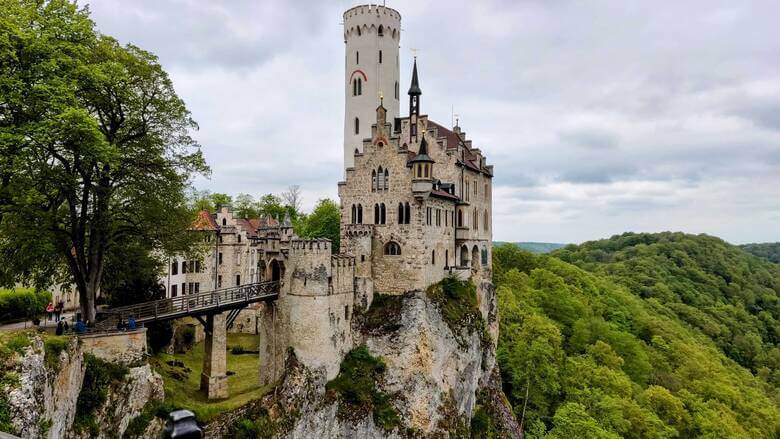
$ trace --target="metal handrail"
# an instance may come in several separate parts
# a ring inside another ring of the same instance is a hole
[[[136,322],[156,320],[168,318],[172,315],[187,315],[200,313],[206,310],[237,305],[244,306],[249,303],[267,298],[278,294],[279,288],[279,281],[267,281],[195,294],[157,300],[143,303],[124,306],[106,310],[103,312],[112,316],[108,319],[96,324],[116,324],[116,318],[124,319],[132,315]]]

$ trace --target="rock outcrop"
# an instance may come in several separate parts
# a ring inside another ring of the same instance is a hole
[[[163,383],[161,377],[154,372],[148,364],[129,367],[113,365],[125,372],[123,376],[105,388],[105,400],[96,407],[90,418],[100,429],[96,437],[92,432],[74,427],[78,409],[78,399],[84,385],[87,363],[84,350],[76,338],[70,338],[58,353],[45,347],[44,342],[39,336],[33,336],[29,347],[13,362],[14,367],[11,373],[18,377],[17,383],[6,386],[5,391],[16,433],[23,438],[42,438],[121,437],[131,420],[139,415],[148,401],[163,400]]]
[[[389,395],[390,403],[401,424],[388,430],[377,424],[370,413],[345,413],[338,397],[326,389],[326,371],[308,368],[300,362],[292,351],[288,354],[284,376],[272,392],[237,417],[256,422],[261,418],[264,425],[271,426],[276,437],[303,438],[384,438],[407,437],[459,437],[469,434],[472,416],[478,408],[487,412],[494,425],[493,433],[498,437],[518,437],[518,427],[506,398],[503,394],[495,359],[495,343],[498,325],[494,290],[488,282],[479,286],[479,310],[484,320],[478,324],[454,328],[446,320],[438,304],[425,292],[409,293],[403,296],[394,296],[382,305],[386,308],[372,318],[355,319],[355,345],[365,345],[373,356],[382,358],[384,365],[382,377],[376,384],[383,394]],[[230,437],[229,422],[223,422],[218,430],[212,429],[213,437]]]

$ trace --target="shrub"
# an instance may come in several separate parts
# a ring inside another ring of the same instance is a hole
[[[0,321],[5,321],[19,319],[31,319],[44,313],[48,303],[52,301],[51,293],[29,288],[15,288],[13,289],[0,289]]]
[[[93,436],[97,435],[98,427],[94,418],[94,412],[105,403],[110,385],[114,383],[122,381],[128,372],[126,367],[104,361],[88,353],[84,353],[85,371],[82,387],[77,400],[74,426],[79,430],[88,429]]]
[[[333,380],[327,383],[326,387],[331,397],[336,396],[340,399],[339,414],[342,418],[361,418],[372,412],[374,421],[377,425],[388,431],[400,425],[400,419],[397,411],[390,403],[390,397],[377,387],[377,381],[380,380],[385,370],[385,363],[381,358],[372,356],[364,344],[350,351],[341,363],[338,376]]]
[[[438,306],[444,320],[447,324],[461,347],[466,345],[468,336],[479,330],[481,338],[485,338],[484,332],[485,326],[477,304],[476,288],[474,284],[469,281],[463,281],[454,276],[448,276],[436,284],[430,286],[426,292],[431,301]]]
[[[53,370],[57,369],[59,365],[59,361],[60,353],[67,348],[69,341],[68,337],[56,336],[50,336],[45,338],[44,343],[44,355],[45,363],[48,369]]]
[[[364,331],[376,335],[381,335],[394,332],[401,327],[401,313],[403,306],[404,295],[394,295],[376,294],[373,299],[370,308],[360,317]]]
[[[171,322],[167,321],[157,322],[147,325],[147,342],[150,349],[155,353],[161,352],[164,348],[170,344],[173,337],[173,330]]]
[[[177,327],[174,337],[174,352],[182,354],[190,350],[194,344],[195,340],[195,329],[193,325],[188,324]]]

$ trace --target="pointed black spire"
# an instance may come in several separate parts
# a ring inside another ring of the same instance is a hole
[[[419,150],[416,156],[411,160],[407,163],[416,163],[420,162],[431,163],[436,163],[428,154],[427,149],[427,142],[424,135],[420,143]]]
[[[414,61],[412,79],[410,88],[407,95],[414,96],[418,96],[422,94],[419,84],[417,69],[416,58],[415,56]]]

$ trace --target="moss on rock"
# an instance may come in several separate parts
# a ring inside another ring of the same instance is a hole
[[[478,306],[475,285],[469,281],[463,281],[454,276],[449,276],[427,288],[426,294],[439,309],[445,322],[453,333],[458,343],[462,348],[467,345],[469,336],[478,331],[482,340],[486,338],[486,328]]]

